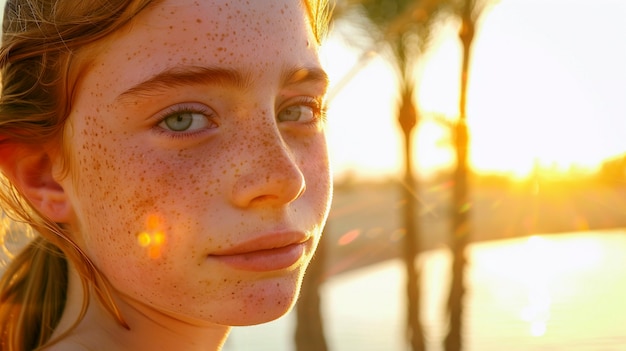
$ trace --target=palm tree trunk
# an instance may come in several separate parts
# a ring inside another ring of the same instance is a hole
[[[470,233],[470,205],[468,193],[468,178],[469,174],[467,158],[468,154],[469,135],[466,120],[467,87],[469,70],[470,50],[474,35],[474,24],[471,14],[473,6],[473,0],[466,0],[462,18],[462,25],[459,35],[462,44],[463,52],[460,92],[459,120],[456,126],[455,137],[455,144],[457,163],[454,173],[454,184],[452,214],[451,249],[453,258],[452,269],[452,280],[448,302],[449,324],[449,330],[444,342],[446,351],[460,351],[462,347],[463,300],[465,293],[465,269],[467,263],[465,253]]]
[[[420,303],[420,271],[415,262],[419,252],[419,232],[416,217],[417,213],[416,184],[413,172],[412,135],[417,122],[417,114],[413,99],[412,88],[408,88],[403,92],[401,106],[399,113],[399,120],[404,136],[404,154],[405,166],[404,183],[402,188],[404,205],[403,210],[403,222],[406,233],[404,239],[404,259],[406,267],[407,283],[407,337],[412,351],[425,351],[424,335],[420,321],[421,308]]]
[[[328,349],[324,333],[322,313],[321,310],[321,299],[319,289],[324,278],[326,257],[326,235],[322,235],[314,258],[310,264],[304,277],[299,299],[296,307],[297,315],[295,337],[296,351],[327,351]]]

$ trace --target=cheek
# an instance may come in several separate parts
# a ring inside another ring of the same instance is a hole
[[[321,205],[326,206],[330,199],[330,193],[332,188],[332,184],[328,153],[325,138],[321,136],[309,142],[303,144],[298,150],[298,154],[297,158],[301,169],[304,174],[307,186],[307,191],[313,193],[318,199]]]
[[[138,143],[134,143],[132,139],[116,136],[91,123],[94,128],[84,130],[80,138],[75,138],[75,150],[72,158],[76,184],[74,194],[81,237],[90,255],[106,261],[111,257],[99,257],[113,255],[117,258],[127,256],[131,257],[145,254],[145,237],[139,237],[144,232],[171,231],[168,223],[175,222],[180,226],[189,226],[190,224],[175,218],[188,211],[191,204],[185,203],[186,191],[198,181],[192,177],[182,178],[175,170],[188,169],[181,165],[169,164],[150,154],[150,150]],[[166,214],[169,221],[164,221]]]
[[[91,141],[82,145],[83,149],[76,152],[76,166],[78,170],[76,193],[77,212],[80,234],[90,257],[102,260],[101,256],[113,254],[118,257],[125,253],[131,253],[135,251],[135,234],[139,229],[136,223],[143,223],[145,209],[152,206],[154,201],[149,198],[133,195],[145,192],[141,183],[141,172],[133,172],[132,169],[138,170],[141,163],[132,159],[131,152],[113,149],[110,145],[95,149]]]
[[[180,285],[181,267],[195,267],[202,253],[197,247],[198,217],[202,208],[197,189],[201,189],[202,194],[211,194],[211,188],[200,186],[207,178],[200,179],[198,174],[208,169],[199,167],[192,172],[186,171],[194,169],[180,161],[168,163],[164,160],[176,160],[175,156],[160,155],[160,159],[148,150],[137,147],[127,140],[119,139],[113,145],[105,148],[75,153],[81,169],[77,197],[81,210],[79,214],[80,235],[86,253],[118,289],[151,300],[157,297],[145,295],[153,291],[161,291],[160,286]],[[212,196],[203,195],[206,201],[204,207],[212,206]],[[180,289],[176,294],[184,294],[187,289]]]

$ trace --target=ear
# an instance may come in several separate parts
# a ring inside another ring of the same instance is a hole
[[[67,223],[71,217],[72,209],[69,199],[63,188],[54,177],[54,168],[50,153],[45,151],[43,146],[35,145],[3,144],[0,148],[0,166],[7,177],[27,200],[42,214],[57,223]]]

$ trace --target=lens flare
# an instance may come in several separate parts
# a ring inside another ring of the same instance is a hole
[[[166,241],[166,236],[162,228],[162,222],[158,216],[154,215],[149,215],[146,221],[146,230],[137,234],[137,241],[138,245],[146,250],[148,257],[154,259],[161,258],[163,246]]]
[[[339,238],[338,243],[339,246],[345,246],[351,243],[359,237],[361,233],[361,229],[353,229],[344,234]]]

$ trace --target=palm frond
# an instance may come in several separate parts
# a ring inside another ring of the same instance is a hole
[[[338,0],[334,19],[347,43],[368,52],[375,52],[388,57],[389,61],[396,65],[401,78],[410,80],[411,70],[416,64],[431,42],[434,35],[434,26],[445,16],[450,13],[452,0]]]

